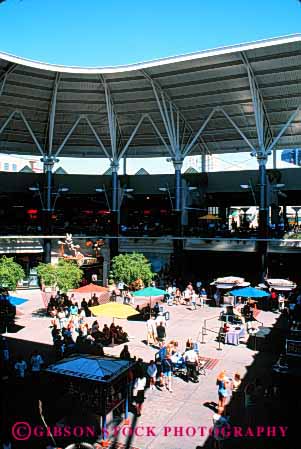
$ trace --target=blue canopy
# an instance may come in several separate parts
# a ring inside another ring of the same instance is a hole
[[[22,298],[11,296],[2,296],[2,299],[7,299],[12,305],[17,306],[18,306],[28,301],[28,299]]]
[[[270,294],[264,291],[257,289],[253,287],[244,287],[246,288],[235,289],[230,291],[230,294],[233,296],[237,296],[251,298],[259,298],[266,297],[270,296]]]

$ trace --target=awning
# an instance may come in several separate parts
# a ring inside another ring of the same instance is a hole
[[[27,253],[25,254],[42,253],[43,251],[43,246],[40,239],[27,239],[17,238],[15,239],[0,239],[0,254],[20,254]]]

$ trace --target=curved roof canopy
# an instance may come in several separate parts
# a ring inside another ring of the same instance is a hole
[[[93,68],[65,67],[30,61],[0,52],[0,151],[22,154],[50,154],[62,156],[119,158],[124,154],[130,157],[174,156],[177,150],[183,154],[218,153],[249,151],[253,147],[258,149],[258,118],[262,118],[264,133],[263,138],[267,146],[278,133],[301,103],[301,35],[285,37],[238,45],[149,62],[117,67]],[[290,124],[278,142],[278,148],[301,147],[301,112],[295,114]],[[193,143],[193,138],[205,121],[205,127]],[[260,114],[253,114],[256,107]],[[239,134],[238,128],[246,138]]]

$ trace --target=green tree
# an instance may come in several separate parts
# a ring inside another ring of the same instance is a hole
[[[143,254],[134,252],[130,254],[122,254],[115,256],[112,260],[112,270],[114,278],[116,282],[121,281],[128,285],[129,285],[137,279],[141,279],[145,285],[149,285],[154,275],[154,274],[151,270],[151,265],[147,258]]]
[[[83,276],[83,272],[74,261],[59,260],[58,265],[50,264],[40,263],[37,268],[37,272],[40,277],[42,282],[47,286],[58,288],[61,292],[67,293],[71,289],[76,288],[79,284]]]
[[[56,279],[57,285],[60,291],[67,293],[69,289],[77,288],[83,276],[83,271],[80,269],[75,261],[68,261],[61,259],[56,267]]]
[[[4,255],[0,260],[0,286],[7,288],[9,290],[15,291],[18,283],[21,280],[25,277],[25,273],[22,267],[18,263],[14,262],[14,258],[8,258]]]
[[[39,263],[39,264],[37,268],[37,273],[41,280],[41,283],[47,286],[52,287],[56,287],[56,266],[52,264],[48,263],[49,264],[43,263]]]

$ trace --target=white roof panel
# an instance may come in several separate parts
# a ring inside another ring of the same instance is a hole
[[[124,66],[92,68],[66,67],[33,61],[0,52],[0,128],[13,110],[21,109],[42,146],[48,141],[47,136],[55,79],[59,75],[54,134],[54,151],[58,148],[74,123],[80,115],[86,115],[110,152],[109,129],[103,80],[107,82],[118,123],[118,141],[126,142],[142,114],[149,114],[167,142],[168,138],[153,90],[151,80],[162,89],[173,108],[180,110],[181,133],[185,127],[184,144],[188,142],[189,135],[197,131],[214,106],[222,106],[256,147],[256,133],[252,101],[247,70],[243,57],[247,58],[264,101],[267,118],[274,133],[281,129],[290,115],[301,103],[301,34],[203,51],[191,54]],[[250,151],[250,149],[220,112],[216,114],[203,133],[203,144],[194,146],[194,155],[206,149],[216,154],[231,151]],[[16,116],[0,135],[0,151],[36,154],[38,150],[20,117]],[[170,156],[150,124],[146,120],[128,148],[127,157],[147,157],[162,155]],[[87,124],[80,122],[59,156],[82,156],[83,151],[94,157],[104,156]],[[278,143],[278,147],[301,146],[300,126],[300,114]]]

